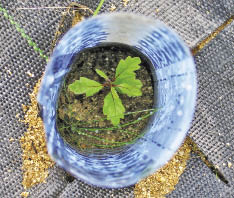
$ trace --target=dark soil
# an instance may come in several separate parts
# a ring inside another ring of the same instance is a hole
[[[76,56],[72,64],[70,72],[66,76],[59,96],[57,112],[57,126],[60,133],[64,140],[74,148],[80,150],[88,150],[96,148],[113,148],[118,147],[132,143],[138,139],[143,133],[145,127],[152,111],[148,110],[153,108],[153,90],[152,77],[150,74],[150,67],[145,57],[126,45],[112,44],[86,50]],[[100,69],[106,73],[110,79],[113,79],[115,74],[115,70],[120,60],[126,58],[127,56],[136,57],[140,57],[142,62],[140,69],[136,71],[136,78],[140,80],[143,84],[142,91],[142,96],[136,97],[129,97],[123,94],[119,95],[126,110],[126,115],[121,121],[119,127],[114,127],[108,119],[107,121],[102,109],[105,97],[109,91],[109,87],[106,87],[97,94],[90,97],[85,97],[85,95],[76,95],[68,90],[68,85],[81,78],[82,76],[99,82],[104,84],[104,79],[97,75],[94,69]],[[136,122],[126,126],[122,126],[132,122]],[[146,110],[146,111],[138,113],[136,112]]]

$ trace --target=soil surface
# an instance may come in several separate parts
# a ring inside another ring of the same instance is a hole
[[[111,44],[86,50],[82,52],[75,57],[71,67],[71,71],[65,77],[58,101],[57,116],[57,127],[64,140],[74,148],[80,150],[87,150],[98,148],[114,148],[119,147],[133,143],[144,133],[144,129],[152,113],[153,103],[153,90],[152,77],[150,73],[149,65],[146,58],[128,46],[116,44]],[[95,69],[99,69],[105,72],[110,79],[114,78],[116,67],[121,59],[126,59],[127,56],[136,57],[140,57],[142,63],[140,64],[141,68],[136,71],[136,78],[142,81],[142,96],[134,97],[129,97],[124,94],[118,94],[126,110],[124,119],[121,119],[120,125],[115,128],[103,113],[103,109],[104,97],[109,93],[109,88],[106,87],[93,96],[87,97],[84,95],[76,95],[68,90],[68,85],[81,78],[82,76],[101,83],[105,83],[105,80],[95,73]]]

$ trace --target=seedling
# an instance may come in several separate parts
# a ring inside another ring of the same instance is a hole
[[[136,75],[135,71],[140,69],[140,65],[141,61],[139,57],[133,57],[128,56],[125,60],[120,60],[116,69],[115,76],[113,80],[109,79],[107,75],[102,71],[96,68],[96,73],[100,76],[105,79],[105,83],[102,84],[98,82],[84,77],[80,77],[80,80],[77,80],[68,86],[69,90],[76,94],[86,94],[86,98],[92,96],[98,92],[105,87],[108,87],[111,91],[105,96],[104,101],[103,110],[103,114],[107,116],[107,120],[110,120],[113,125],[116,126],[120,123],[120,119],[124,119],[125,108],[123,105],[118,93],[125,94],[130,97],[141,96],[142,94],[141,90],[142,84],[141,80],[136,79]]]

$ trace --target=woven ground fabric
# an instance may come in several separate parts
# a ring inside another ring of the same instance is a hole
[[[195,116],[191,130],[191,136],[207,156],[212,163],[218,167],[233,188],[234,188],[234,171],[233,166],[229,167],[234,161],[234,157],[233,152],[234,148],[233,144],[234,144],[233,112],[234,108],[234,34],[233,36],[234,28],[234,23],[229,25],[202,50],[195,56],[197,68],[199,89],[198,92],[197,106]]]
[[[101,197],[122,198],[134,198],[134,192],[133,194],[134,187],[130,187],[121,189],[122,190],[114,189],[105,189],[91,186],[86,184],[81,181],[77,180],[72,181],[74,182],[69,183],[62,193],[60,194],[59,198],[83,198],[87,197],[97,198]]]
[[[174,191],[165,197],[172,198],[193,198],[202,197],[206,198],[227,197],[232,197],[233,194],[233,190],[229,187],[219,180],[217,180],[216,175],[212,173],[210,169],[206,166],[197,154],[193,153],[192,152],[190,160],[188,160],[186,169],[182,175],[181,174],[180,180],[176,187]]]
[[[233,165],[229,169],[228,162],[234,164],[233,160],[233,122],[231,118],[234,109],[233,102],[233,75],[233,49],[234,43],[232,23],[202,50],[196,56],[199,86],[199,90],[196,114],[191,130],[191,137],[214,164],[219,166],[220,170],[229,182],[230,188],[223,183],[208,169],[204,163],[195,156],[189,162],[188,166],[175,190],[167,197],[232,197],[233,191]],[[42,74],[46,65],[46,60],[39,55],[20,34],[12,24],[0,13],[0,141],[0,196],[4,198],[20,197],[20,193],[24,191],[22,184],[22,172],[21,167],[22,163],[19,139],[27,128],[15,117],[19,113],[23,115],[21,104],[29,104],[29,94]],[[233,12],[233,1],[229,0],[223,1],[210,1],[160,0],[156,1],[130,0],[125,8],[123,1],[111,0],[106,0],[100,12],[109,12],[111,6],[115,5],[117,11],[126,11],[139,13],[159,19],[177,31],[182,38],[191,47],[195,46],[231,16]],[[17,10],[17,8],[68,6],[72,1],[47,0],[41,1],[33,0],[29,1],[21,0],[5,0],[0,3],[19,24],[45,54],[49,56],[52,42],[61,17],[62,9]],[[38,185],[30,189],[30,197],[103,197],[134,197],[133,187],[116,190],[96,188],[77,180],[70,179],[64,171],[55,166],[50,171],[47,183]],[[94,11],[100,1],[88,0],[75,1],[76,2],[88,6]],[[30,77],[26,72],[34,73],[34,77]]]

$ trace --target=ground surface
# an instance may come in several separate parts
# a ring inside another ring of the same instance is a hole
[[[115,44],[111,44],[110,46],[102,47],[98,47],[91,50],[87,50],[77,56],[73,63],[72,68],[66,77],[62,88],[60,94],[58,106],[58,110],[57,126],[66,142],[80,149],[95,148],[118,147],[121,145],[113,142],[120,142],[128,144],[137,139],[143,131],[149,119],[149,117],[131,125],[130,123],[137,120],[150,113],[153,106],[153,80],[150,73],[150,67],[145,57],[128,47]],[[77,95],[72,92],[68,89],[68,85],[83,77],[99,82],[103,84],[106,81],[98,75],[94,70],[99,69],[106,73],[109,79],[114,79],[116,68],[120,60],[129,57],[127,56],[136,57],[141,56],[141,68],[136,71],[136,78],[142,82],[142,96],[134,97],[129,97],[124,94],[119,94],[126,111],[124,119],[121,119],[120,126],[122,126],[129,123],[129,125],[121,128],[121,129],[114,128],[110,121],[108,121],[103,113],[103,105],[105,96],[109,93],[111,87],[106,87],[93,96],[87,98],[85,94]],[[79,130],[87,136],[76,133]],[[90,128],[96,130],[90,132]],[[102,140],[93,138],[94,137],[102,138],[100,139]]]

